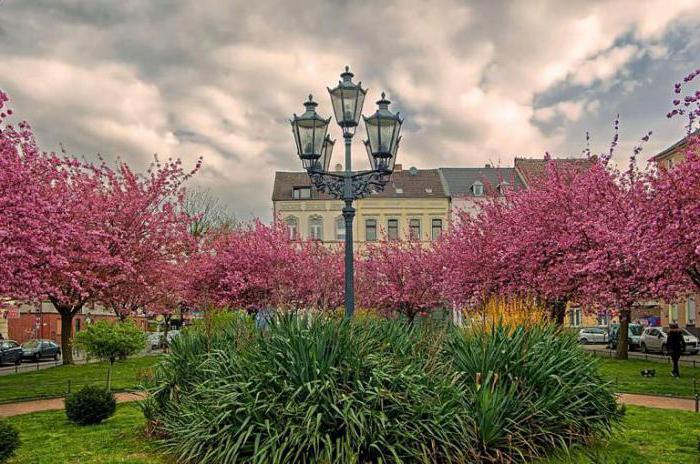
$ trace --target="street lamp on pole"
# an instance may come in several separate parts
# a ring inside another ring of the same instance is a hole
[[[400,132],[403,121],[397,113],[392,113],[388,108],[390,103],[382,92],[377,111],[369,117],[363,117],[367,133],[367,139],[364,144],[367,151],[371,169],[363,171],[352,171],[351,158],[351,145],[355,130],[359,123],[367,90],[362,88],[361,84],[352,82],[353,75],[347,65],[338,84],[334,89],[328,89],[336,121],[342,130],[345,148],[345,170],[341,173],[329,171],[330,163],[334,142],[327,133],[330,118],[324,119],[316,111],[317,104],[310,94],[308,100],[304,104],[306,110],[301,116],[293,115],[291,122],[298,155],[315,188],[336,198],[344,201],[343,215],[345,222],[345,314],[347,318],[352,317],[354,311],[353,264],[353,232],[352,225],[356,211],[352,205],[354,200],[361,198],[374,191],[381,191],[388,182],[393,171],[401,138]]]

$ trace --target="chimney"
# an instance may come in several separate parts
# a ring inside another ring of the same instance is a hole
[[[485,166],[485,168],[491,168],[491,165],[488,163],[486,163]]]
[[[395,172],[400,171],[402,171],[402,165],[400,164],[395,164],[394,166],[394,170]]]

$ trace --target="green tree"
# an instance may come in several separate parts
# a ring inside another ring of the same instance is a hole
[[[140,328],[131,321],[117,322],[100,321],[90,325],[84,330],[78,333],[75,338],[76,346],[86,351],[90,355],[109,362],[108,372],[107,389],[111,391],[112,370],[114,362],[118,359],[123,359],[143,349],[146,342],[146,335]]]

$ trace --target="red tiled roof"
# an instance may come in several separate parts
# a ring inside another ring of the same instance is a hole
[[[516,157],[514,163],[515,169],[522,178],[526,185],[531,183],[534,180],[545,175],[548,160],[541,158],[520,158]],[[594,161],[587,158],[560,158],[551,160],[561,169],[577,171],[584,171],[588,169],[593,165]]]

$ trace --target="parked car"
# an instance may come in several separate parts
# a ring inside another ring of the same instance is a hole
[[[589,328],[581,328],[578,334],[578,339],[579,343],[583,344],[606,343],[608,342],[608,333],[606,329],[602,328],[594,327]]]
[[[628,347],[631,352],[640,348],[641,336],[644,327],[639,324],[629,324],[628,329]],[[612,349],[616,349],[618,340],[620,325],[618,324],[611,324],[608,342],[608,348]]]
[[[12,340],[0,340],[0,364],[20,364],[22,360],[22,349],[18,343]]]
[[[148,343],[151,349],[156,349],[160,348],[163,344],[164,338],[164,332],[153,332],[148,334]],[[179,330],[169,330],[167,337],[167,343],[169,344],[175,337],[179,335]]]
[[[61,349],[55,342],[48,340],[33,339],[26,342],[21,345],[24,359],[29,359],[37,362],[42,358],[51,358],[55,360],[58,360],[61,354]]]
[[[659,352],[665,355],[668,354],[666,347],[667,336],[669,329],[668,327],[661,328],[659,327],[647,327],[644,331],[641,338],[641,352]],[[684,354],[697,354],[699,350],[698,342],[698,338],[693,335],[685,329],[682,329],[685,346]]]

